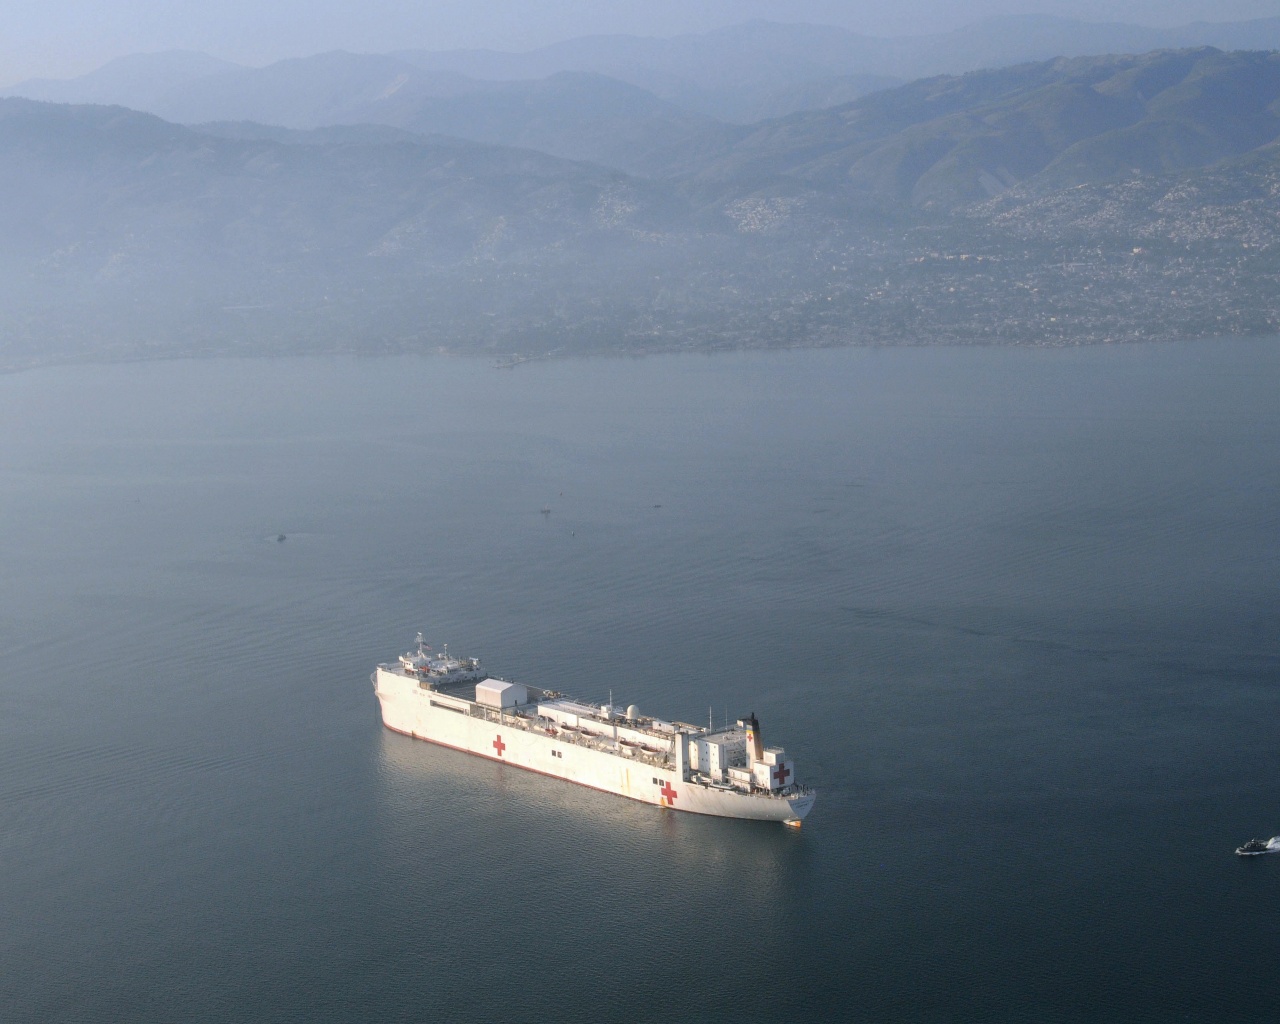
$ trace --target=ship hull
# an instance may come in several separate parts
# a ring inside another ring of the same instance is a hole
[[[395,732],[618,796],[686,812],[745,819],[800,822],[813,806],[815,795],[807,791],[790,796],[758,795],[680,778],[675,768],[577,744],[561,735],[531,729],[514,716],[496,716],[488,710],[479,718],[470,702],[443,697],[396,672],[379,668],[374,676],[375,690],[380,703],[384,725]]]

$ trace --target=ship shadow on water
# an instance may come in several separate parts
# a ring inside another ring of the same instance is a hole
[[[383,730],[378,742],[377,844],[386,863],[369,865],[374,875],[398,878],[396,906],[414,922],[404,948],[433,949],[432,955],[407,966],[430,987],[431,979],[473,969],[475,958],[489,956],[496,933],[506,948],[539,950],[539,991],[525,993],[524,1019],[563,1019],[554,993],[576,991],[592,1002],[590,978],[608,979],[594,996],[612,1005],[649,1007],[654,1018],[681,1014],[688,993],[707,991],[707,976],[722,969],[721,957],[704,937],[743,928],[752,936],[752,954],[763,963],[784,963],[806,944],[804,909],[820,886],[812,837],[777,823],[708,817],[648,805]],[[644,964],[644,970],[619,972],[622,964]],[[618,1019],[611,1013],[574,1019]],[[493,1014],[511,1009],[494,1002]]]
[[[781,883],[804,884],[809,845],[803,830],[788,829],[779,823],[723,818],[680,812],[610,794],[424,741],[414,739],[383,729],[379,749],[381,794],[388,830],[427,828],[471,836],[482,843],[500,836],[509,847],[529,842],[532,837],[552,835],[560,842],[599,844],[622,858],[632,851],[661,857],[665,869],[691,873],[703,887],[720,878],[728,890],[746,886],[761,894],[776,891]]]

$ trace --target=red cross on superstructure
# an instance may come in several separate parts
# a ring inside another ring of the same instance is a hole
[[[677,791],[671,785],[670,780],[664,780],[660,792],[666,806],[673,806],[675,800],[677,796]]]
[[[499,733],[496,737],[492,744],[499,757],[503,756],[503,752],[507,748]]]
[[[775,767],[773,775],[775,782],[779,788],[785,786],[786,782],[790,775],[790,770],[784,763]]]

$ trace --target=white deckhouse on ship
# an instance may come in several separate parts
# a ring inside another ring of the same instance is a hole
[[[378,665],[371,679],[381,707],[384,724],[393,731],[640,801],[700,814],[779,821],[796,827],[813,807],[817,793],[797,783],[793,765],[781,747],[764,747],[755,714],[719,730],[642,716],[634,704],[625,709],[576,701],[556,692],[486,676],[477,659],[432,652],[419,633],[417,650],[401,656],[397,662]]]

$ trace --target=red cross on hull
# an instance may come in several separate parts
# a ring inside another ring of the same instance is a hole
[[[774,782],[780,788],[786,785],[791,773],[789,768],[784,764],[775,767],[773,773]]]
[[[677,796],[677,792],[671,785],[670,780],[664,780],[660,790],[661,799],[662,805],[672,807]]]
[[[497,757],[502,757],[507,745],[503,741],[500,734],[498,734],[492,744],[497,753]]]

